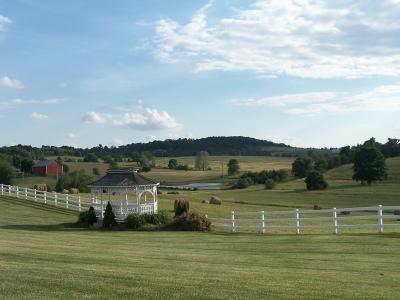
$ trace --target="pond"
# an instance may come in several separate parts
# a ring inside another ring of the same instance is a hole
[[[180,184],[162,184],[161,183],[160,188],[182,189],[186,189],[190,190],[195,189],[219,189],[222,185],[222,183],[208,182],[200,182],[200,183]]]

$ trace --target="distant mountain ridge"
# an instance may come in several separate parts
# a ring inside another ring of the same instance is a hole
[[[228,137],[222,136],[216,136],[212,137],[209,137],[197,139],[177,139],[175,140],[169,139],[162,141],[154,141],[146,143],[133,143],[114,148],[109,148],[103,147],[103,151],[111,151],[120,154],[126,154],[134,152],[139,152],[148,151],[157,156],[193,156],[198,152],[203,150],[208,152],[211,155],[268,155],[277,150],[286,150],[292,148],[292,147],[282,143],[277,143],[270,141],[241,136],[232,136]],[[94,152],[102,151],[97,147],[93,148]]]

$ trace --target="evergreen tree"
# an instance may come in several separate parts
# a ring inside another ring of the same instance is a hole
[[[109,228],[116,224],[115,214],[113,213],[111,203],[109,202],[108,201],[104,215],[103,222],[103,227],[105,228]]]

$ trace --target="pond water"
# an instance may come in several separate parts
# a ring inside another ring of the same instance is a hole
[[[164,184],[160,185],[161,188],[165,188],[182,189],[217,189],[221,187],[222,185],[222,183],[209,182],[209,183],[202,182],[200,183],[180,184]]]

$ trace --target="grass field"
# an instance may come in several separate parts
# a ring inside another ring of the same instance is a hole
[[[398,299],[400,295],[400,251],[400,233],[375,234],[317,235],[272,235],[166,232],[92,231],[78,228],[73,225],[76,219],[76,212],[11,198],[0,197],[0,298],[7,299],[210,299]]]

